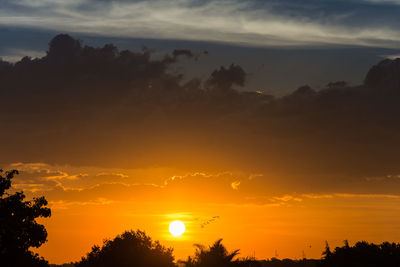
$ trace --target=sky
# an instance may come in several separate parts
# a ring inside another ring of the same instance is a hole
[[[146,38],[228,42],[259,46],[272,45],[317,45],[326,44],[374,46],[396,48],[400,40],[397,16],[399,9],[399,1],[373,0],[353,0],[349,1],[327,0],[321,1],[309,0],[300,2],[291,0],[277,1],[252,1],[221,0],[207,1],[185,0],[162,1],[158,0],[144,1],[113,1],[79,0],[67,1],[27,0],[10,1],[2,0],[1,24],[5,26],[17,26],[50,30],[99,34],[105,36],[136,37]]]
[[[201,1],[189,0],[157,1],[128,1],[84,0],[62,1],[30,0],[12,1],[2,0],[0,12],[0,58],[11,61],[18,61],[23,55],[40,56],[45,54],[48,42],[57,33],[71,33],[91,45],[103,45],[107,43],[113,43],[124,49],[133,49],[144,44],[161,51],[165,51],[181,47],[199,51],[208,50],[210,56],[201,58],[196,67],[188,68],[190,73],[196,76],[204,77],[208,75],[208,70],[234,62],[243,66],[252,74],[248,79],[246,89],[251,90],[262,90],[269,93],[282,94],[292,91],[301,85],[309,84],[315,87],[322,87],[331,82],[341,79],[357,85],[362,82],[369,67],[384,58],[399,55],[399,43],[400,39],[398,15],[400,8],[399,1],[359,0],[344,1],[330,0],[317,1],[309,0],[300,2],[291,0],[277,1],[264,1],[254,0],[246,1],[224,0]],[[286,79],[286,75],[291,75],[292,79]]]
[[[42,220],[49,234],[48,242],[37,251],[53,264],[79,260],[93,246],[128,229],[140,229],[167,246],[172,246],[177,260],[194,253],[193,243],[210,244],[221,237],[229,250],[240,249],[241,256],[292,258],[320,258],[326,239],[332,247],[343,244],[343,240],[376,242],[400,240],[399,207],[400,197],[399,138],[400,60],[395,60],[400,53],[400,2],[395,0],[255,1],[217,0],[131,1],[83,0],[61,1],[33,0],[0,0],[0,97],[3,101],[0,110],[1,168],[21,170],[14,182],[15,189],[24,191],[28,198],[45,195],[52,210],[52,218]],[[183,221],[188,229],[182,237],[174,238],[168,231],[168,223],[177,219]]]

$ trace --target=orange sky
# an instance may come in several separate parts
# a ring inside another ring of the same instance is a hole
[[[194,253],[193,244],[198,243],[207,245],[220,238],[224,238],[224,244],[230,249],[240,249],[242,257],[254,255],[258,258],[270,258],[278,254],[279,258],[301,258],[303,254],[311,258],[319,258],[327,239],[331,246],[341,245],[343,240],[348,239],[350,243],[361,240],[375,242],[400,240],[399,224],[400,220],[400,196],[387,194],[328,193],[321,194],[295,192],[284,194],[274,194],[274,185],[265,184],[265,175],[260,173],[241,173],[223,172],[217,173],[187,172],[165,168],[133,169],[114,169],[62,166],[43,164],[26,164],[18,163],[8,167],[20,169],[22,173],[15,180],[15,186],[26,191],[28,197],[46,195],[52,209],[52,217],[42,221],[48,230],[48,242],[39,249],[39,253],[52,263],[62,263],[78,260],[89,251],[92,245],[101,243],[104,238],[112,238],[126,230],[133,229],[144,229],[153,239],[160,240],[162,244],[173,247],[176,259],[183,259]],[[181,238],[172,237],[168,230],[168,223],[176,219],[184,221],[187,230]],[[220,216],[203,227],[201,225],[216,216]]]

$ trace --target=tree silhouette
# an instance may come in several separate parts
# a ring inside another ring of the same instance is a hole
[[[51,213],[50,209],[46,207],[47,203],[45,197],[36,198],[31,201],[24,201],[25,195],[21,192],[17,192],[13,194],[6,193],[11,187],[11,179],[19,172],[15,170],[4,172],[0,168],[0,259],[1,267],[26,266],[48,266],[48,263],[43,258],[39,258],[37,254],[32,253],[29,248],[33,247],[37,248],[47,241],[47,232],[44,226],[36,222],[36,218],[43,217],[50,217]]]
[[[356,267],[360,266],[367,267],[377,267],[381,266],[390,267],[400,266],[400,244],[391,243],[385,242],[379,245],[374,244],[363,241],[361,242],[357,242],[352,248],[346,240],[344,247],[336,247],[334,251],[329,256],[322,259],[320,266],[328,267],[341,266]]]
[[[222,239],[219,239],[211,246],[207,249],[203,245],[196,244],[196,250],[194,258],[188,257],[188,261],[182,262],[188,267],[209,267],[218,266],[222,267],[227,266],[232,266],[234,262],[233,263],[233,258],[239,254],[239,250],[235,250],[232,252],[228,252],[224,245],[222,243]]]
[[[327,241],[325,241],[325,249],[322,253],[324,259],[329,259],[331,257],[332,253],[330,249],[330,247]]]
[[[92,267],[119,266],[123,267],[127,266],[144,267],[175,266],[172,248],[166,248],[157,241],[154,241],[142,231],[138,230],[139,231],[127,231],[112,240],[105,240],[102,247],[96,246],[92,246],[92,251],[88,253],[86,257],[82,257],[80,262],[75,263],[75,267]]]

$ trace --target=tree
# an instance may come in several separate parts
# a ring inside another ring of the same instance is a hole
[[[324,257],[324,259],[329,259],[331,257],[332,253],[330,249],[330,247],[327,240],[326,242],[325,240],[325,249],[322,253],[322,254]]]
[[[351,267],[357,267],[361,266],[366,267],[378,267],[382,266],[389,267],[395,267],[400,266],[400,244],[390,243],[386,242],[379,245],[363,241],[361,242],[357,242],[354,246],[350,246],[346,241],[343,247],[336,247],[334,251],[330,254],[329,258],[326,257],[322,259],[319,266],[330,267],[342,266]]]
[[[197,247],[194,258],[188,257],[188,260],[184,262],[187,267],[210,267],[217,266],[219,267],[232,266],[233,262],[233,258],[239,254],[239,250],[235,250],[232,252],[228,252],[224,245],[222,243],[222,239],[219,239],[211,246],[207,249],[203,246],[198,244],[194,245]]]
[[[115,266],[126,267],[130,266],[141,267],[158,267],[162,266],[169,267],[175,266],[172,248],[166,248],[157,241],[154,241],[142,231],[138,230],[139,231],[127,231],[112,240],[105,240],[102,247],[96,246],[92,246],[92,251],[88,253],[86,257],[82,257],[80,262],[75,263],[75,267],[102,267]]]
[[[35,198],[31,201],[24,201],[25,195],[20,191],[10,195],[7,191],[11,189],[11,179],[19,172],[15,170],[4,172],[0,169],[0,258],[1,266],[7,267],[20,266],[48,266],[48,262],[29,250],[32,247],[37,248],[47,241],[47,232],[44,226],[36,222],[36,218],[43,217],[50,217],[52,211],[46,206],[48,201],[43,197]]]

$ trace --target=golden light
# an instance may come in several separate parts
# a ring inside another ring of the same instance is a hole
[[[185,225],[182,221],[176,220],[169,224],[169,230],[171,234],[175,237],[179,237],[180,236],[184,233],[186,228],[185,229]]]

